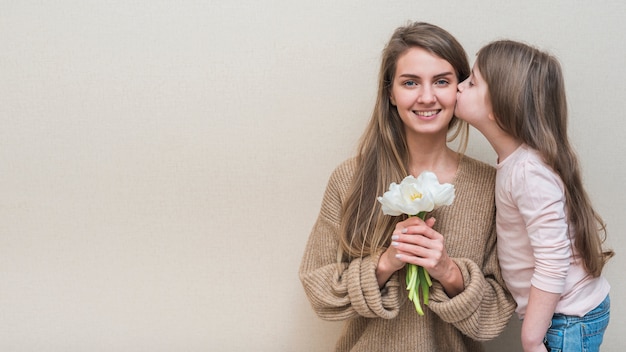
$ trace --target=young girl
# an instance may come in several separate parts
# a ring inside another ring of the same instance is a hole
[[[471,76],[459,85],[456,115],[482,132],[498,155],[496,190],[498,253],[502,274],[517,303],[517,313],[523,321],[521,337],[524,351],[598,351],[609,320],[609,283],[601,276],[602,268],[614,252],[602,249],[602,242],[606,235],[603,221],[594,210],[583,186],[577,159],[567,137],[567,109],[563,77],[560,65],[556,58],[527,45],[511,41],[495,41],[479,51]]]
[[[362,138],[357,156],[340,164],[330,177],[319,215],[310,235],[300,268],[300,279],[314,311],[323,319],[346,322],[336,347],[336,351],[483,351],[480,341],[494,338],[505,328],[514,310],[514,302],[506,290],[498,267],[495,243],[494,168],[450,149],[447,144],[448,136],[467,129],[467,125],[454,116],[458,83],[469,75],[470,68],[463,48],[447,31],[426,23],[414,23],[397,29],[384,49],[378,83],[378,94],[371,120]],[[441,183],[454,183],[456,196],[453,204],[435,210],[429,220],[384,215],[376,198],[386,192],[391,182],[399,182],[409,174],[416,176],[425,170],[434,172]],[[433,279],[429,305],[424,308],[424,316],[419,316],[413,304],[408,299],[404,281],[407,262],[424,267]]]

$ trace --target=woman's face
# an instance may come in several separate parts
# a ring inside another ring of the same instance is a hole
[[[415,47],[408,50],[398,59],[391,92],[390,101],[396,108],[404,124],[407,137],[411,139],[411,135],[447,133],[449,123],[453,117],[456,100],[457,87],[458,83],[455,70],[449,62],[422,48]]]

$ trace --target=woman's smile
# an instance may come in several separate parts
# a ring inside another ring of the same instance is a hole
[[[435,118],[439,113],[442,110],[440,109],[436,110],[434,110],[422,111],[415,110],[412,112],[420,118],[420,119],[427,120],[431,120]]]

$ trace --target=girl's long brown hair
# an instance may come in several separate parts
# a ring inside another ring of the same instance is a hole
[[[399,218],[384,215],[376,198],[384,193],[391,182],[400,182],[407,174],[409,154],[405,136],[404,127],[396,108],[390,103],[390,99],[397,62],[400,56],[413,47],[423,48],[450,63],[456,71],[458,83],[469,76],[470,70],[466,54],[463,48],[451,34],[441,28],[431,24],[420,22],[416,22],[396,29],[382,53],[382,60],[378,80],[378,90],[376,103],[370,120],[360,141],[357,156],[357,165],[353,181],[346,200],[343,205],[341,227],[341,247],[343,257],[358,257],[372,254],[386,245]],[[464,150],[467,144],[468,128],[465,122],[453,117],[449,125],[451,132],[449,141],[461,135],[460,150]]]
[[[489,88],[489,96],[497,123],[506,132],[538,151],[548,165],[560,176],[565,188],[566,207],[569,223],[573,227],[574,239],[574,246],[588,272],[595,277],[599,276],[607,260],[614,255],[614,251],[602,249],[606,236],[606,229],[603,220],[595,211],[583,186],[579,164],[575,153],[568,140],[567,129],[568,116],[564,80],[560,63],[555,57],[523,43],[507,40],[501,40],[490,43],[479,51],[476,64]]]

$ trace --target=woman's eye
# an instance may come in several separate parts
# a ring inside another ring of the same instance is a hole
[[[439,79],[441,80],[437,80],[435,84],[441,86],[448,85],[449,83],[448,81],[444,79]]]
[[[404,85],[408,87],[412,87],[417,85],[417,83],[413,81],[408,81],[404,82]]]

